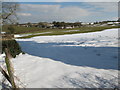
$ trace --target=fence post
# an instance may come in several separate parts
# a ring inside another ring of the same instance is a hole
[[[0,71],[3,75],[10,83],[11,84],[10,78],[3,68],[0,66]]]

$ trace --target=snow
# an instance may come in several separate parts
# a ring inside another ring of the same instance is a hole
[[[104,31],[88,33],[80,34],[65,35],[51,36],[39,36],[27,39],[17,39],[18,42],[21,46],[23,50],[27,54],[20,55],[13,59],[12,60],[15,70],[15,76],[16,76],[20,79],[23,84],[24,82],[24,87],[31,88],[113,88],[118,87],[118,39],[119,41],[118,34],[118,29],[109,29]],[[18,85],[20,86],[19,82]]]
[[[86,67],[81,67],[68,65],[54,60],[52,60],[48,58],[42,58],[25,54],[26,55],[21,55],[16,59],[19,60],[15,63],[14,64],[17,72],[18,71],[19,71],[16,75],[23,80],[24,83],[26,83],[26,87],[33,88],[96,88],[100,87],[105,88],[110,88],[115,87],[116,84],[117,86],[117,71],[115,70],[109,70],[99,69],[99,70],[94,68]],[[15,58],[14,62],[16,60]],[[29,60],[31,61],[28,61]]]
[[[65,31],[62,32],[70,32],[79,31],[81,30],[69,30]]]
[[[103,31],[99,32],[85,33],[77,34],[67,35],[63,35],[47,36],[41,36],[35,37],[28,39],[21,39],[17,41],[33,41],[39,43],[47,43],[51,42],[49,43],[53,42],[62,43],[60,42],[65,43],[69,43],[67,44],[72,43],[75,45],[73,46],[78,46],[78,44],[80,44],[79,46],[96,46],[94,47],[99,46],[99,47],[104,46],[108,46],[117,47],[118,43],[118,29],[111,29],[109,30],[110,29]],[[81,44],[82,43],[84,44]]]

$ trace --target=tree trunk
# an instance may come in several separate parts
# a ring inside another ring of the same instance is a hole
[[[12,88],[15,88],[13,89],[17,88],[15,84],[14,77],[12,70],[11,61],[10,63],[11,56],[7,48],[5,50],[6,58],[5,56],[5,61],[7,68],[8,73],[10,78],[10,83],[11,81]]]

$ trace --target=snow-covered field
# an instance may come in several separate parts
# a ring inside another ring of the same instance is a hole
[[[25,87],[32,88],[114,88],[118,86],[118,38],[118,29],[109,29],[104,31],[98,32],[87,33],[81,34],[64,35],[52,36],[41,36],[35,37],[28,39],[17,39],[18,42],[21,46],[23,50],[27,54],[17,56],[17,58],[13,59],[12,59],[15,70],[15,75],[20,79],[22,83],[24,83]]]

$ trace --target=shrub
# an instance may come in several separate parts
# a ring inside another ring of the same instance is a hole
[[[23,53],[20,46],[19,45],[16,40],[5,40],[3,41],[2,42],[2,53],[6,52],[5,51],[5,48],[7,48],[14,59],[16,56],[16,55],[20,55],[18,54]]]

